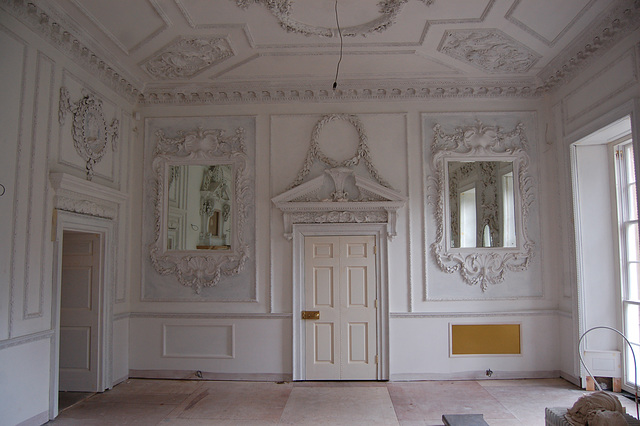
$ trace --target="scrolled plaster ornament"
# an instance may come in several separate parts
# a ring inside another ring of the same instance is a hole
[[[529,173],[529,157],[527,153],[528,145],[524,125],[519,123],[510,131],[505,131],[499,126],[488,126],[477,120],[476,125],[456,127],[454,133],[446,133],[440,124],[434,125],[431,151],[434,174],[430,179],[428,203],[433,206],[437,225],[435,242],[430,245],[431,251],[440,269],[448,274],[459,271],[464,281],[470,285],[479,285],[482,292],[486,292],[488,285],[503,282],[506,271],[519,272],[527,270],[534,255],[535,243],[530,240],[527,227],[530,209],[534,199],[533,177]],[[452,236],[447,234],[446,220],[451,215],[446,210],[449,183],[446,178],[446,159],[450,158],[459,161],[473,161],[474,156],[495,161],[513,161],[514,183],[518,189],[519,201],[515,204],[521,208],[516,214],[518,246],[511,248],[500,248],[462,249],[449,246],[447,242]]]
[[[234,55],[228,41],[222,37],[192,37],[184,38],[180,37],[143,63],[142,66],[153,78],[165,80],[187,79],[224,60]]]
[[[92,180],[94,175],[93,166],[101,161],[106,152],[106,146],[110,140],[113,152],[117,150],[117,144],[119,121],[114,118],[111,124],[107,125],[102,108],[102,101],[87,91],[83,91],[83,97],[75,103],[71,102],[68,90],[63,86],[60,91],[58,118],[61,125],[64,124],[66,114],[70,112],[74,115],[73,126],[73,132],[74,146],[79,156],[86,162],[87,180]]]
[[[537,62],[540,56],[532,50],[513,39],[498,29],[474,29],[472,30],[453,30],[446,32],[438,50],[454,58],[468,63],[489,73],[525,73]]]

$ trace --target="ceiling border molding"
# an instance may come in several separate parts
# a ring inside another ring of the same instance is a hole
[[[551,91],[568,82],[583,68],[606,52],[606,48],[616,43],[640,26],[640,2],[633,0],[621,0],[604,17],[598,25],[591,26],[579,36],[565,49],[556,56],[538,75],[541,83],[537,89],[546,92]]]
[[[277,18],[281,26],[285,31],[297,33],[307,36],[317,36],[331,38],[340,36],[349,37],[361,36],[365,37],[370,34],[376,32],[381,33],[394,24],[397,16],[401,11],[404,5],[409,0],[383,0],[378,3],[379,9],[380,17],[363,24],[342,28],[339,33],[338,29],[317,26],[306,24],[297,20],[291,16],[292,8],[292,2],[289,0],[235,0],[237,6],[243,9],[247,9],[252,2],[262,4],[271,14]],[[427,6],[431,5],[434,0],[419,0]]]
[[[51,16],[35,4],[22,0],[0,0],[0,6],[11,15],[26,25],[63,52],[70,55],[75,62],[98,78],[103,83],[134,104],[141,94],[140,90],[136,87],[110,65],[99,57],[77,37],[64,28],[60,23],[54,21]]]
[[[253,85],[241,85],[157,86],[148,87],[139,98],[140,105],[183,104],[269,103],[300,101],[329,102],[345,101],[392,100],[443,98],[536,98],[542,95],[543,90],[537,88],[538,84],[534,79],[522,79],[524,80],[450,81],[418,82],[414,81],[382,82],[371,81],[370,85],[363,85],[361,81],[356,82],[344,81],[339,85],[345,89],[331,90],[329,81],[325,86],[274,86],[273,83],[257,82]]]
[[[596,0],[590,0],[571,20],[557,35],[553,40],[549,40],[524,23],[513,16],[513,14],[522,0],[516,0],[505,15],[507,20],[539,40],[549,47],[553,47],[561,37],[565,35],[574,24],[592,7]]]

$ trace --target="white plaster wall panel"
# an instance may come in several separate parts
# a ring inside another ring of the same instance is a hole
[[[540,180],[538,173],[538,147],[539,143],[537,118],[535,112],[513,112],[505,113],[425,113],[422,117],[424,164],[425,204],[425,269],[426,273],[425,280],[427,301],[496,300],[514,300],[520,298],[541,298],[543,294],[540,253],[541,236],[539,217],[538,193]],[[429,202],[429,196],[434,202],[435,184],[431,180],[434,176],[432,160],[430,151],[433,138],[433,128],[436,123],[442,125],[444,133],[453,134],[456,127],[474,126],[477,120],[487,126],[500,126],[504,132],[512,131],[518,123],[523,123],[528,144],[529,168],[528,172],[532,179],[533,187],[533,200],[528,216],[527,227],[530,240],[535,243],[534,255],[526,271],[520,272],[506,272],[504,281],[490,286],[483,293],[479,285],[472,286],[465,283],[459,272],[447,273],[440,269],[430,247],[435,240],[437,225],[435,213],[435,204]],[[423,305],[417,310],[426,309],[427,305]]]
[[[49,383],[50,373],[49,369],[50,361],[51,340],[46,337],[35,341],[0,349],[0,375],[2,379],[0,387],[0,411],[3,424],[12,425],[20,424],[24,421],[31,420],[27,424],[39,425],[48,421]]]
[[[143,301],[188,302],[251,302],[256,306],[258,286],[256,280],[255,227],[255,140],[255,117],[239,116],[199,116],[201,117],[165,118],[149,118],[145,120],[144,167],[144,187],[143,226],[142,233],[143,285],[141,297]],[[216,286],[202,288],[200,294],[196,293],[193,288],[181,285],[175,275],[160,275],[153,266],[150,259],[149,246],[154,240],[154,226],[155,222],[153,197],[154,185],[154,175],[151,169],[152,154],[157,142],[156,131],[162,130],[167,138],[177,138],[179,131],[196,131],[199,127],[206,130],[223,129],[226,136],[233,136],[238,128],[244,128],[244,142],[248,158],[246,170],[251,190],[250,199],[247,203],[248,211],[245,227],[245,242],[250,250],[248,259],[241,271],[237,275],[223,276]]]
[[[512,22],[542,41],[549,46],[553,46],[571,27],[593,4],[596,0],[569,0],[558,2],[551,0],[525,1],[517,0],[505,16]],[[553,10],[553,14],[548,12]]]
[[[51,218],[48,207],[50,200],[47,170],[49,157],[53,96],[53,62],[40,52],[32,50],[29,59],[33,72],[26,73],[27,83],[27,93],[25,100],[29,107],[22,125],[23,136],[19,153],[17,178],[18,184],[14,222],[11,298],[10,336],[15,337],[46,329],[50,323],[50,304],[45,302],[50,296],[51,263],[46,260],[50,258],[51,245],[48,243]]]
[[[4,58],[0,63],[0,73],[3,77],[0,81],[0,91],[5,99],[9,99],[13,102],[3,102],[0,106],[0,126],[3,130],[0,134],[0,144],[3,148],[3,154],[0,160],[0,193],[4,192],[0,199],[0,216],[4,218],[0,223],[0,240],[5,242],[0,248],[0,274],[2,281],[0,288],[0,341],[9,337],[9,321],[10,283],[12,255],[13,228],[15,211],[16,181],[17,158],[22,138],[20,123],[21,119],[21,111],[24,100],[25,71],[27,50],[25,42],[9,31],[5,27],[0,25],[0,57]]]
[[[579,385],[578,380],[579,375],[577,353],[577,342],[579,337],[576,336],[575,330],[577,327],[572,315],[567,313],[559,313],[556,325],[558,332],[559,344],[556,346],[559,353],[559,368],[563,377],[571,381],[575,384]]]
[[[234,358],[235,341],[234,324],[204,325],[187,325],[163,324],[163,331],[162,348],[163,346],[162,356],[168,358],[206,358],[217,359]]]
[[[479,379],[486,378],[485,372],[488,368],[494,372],[492,378],[517,378],[558,377],[558,340],[557,315],[556,311],[533,312],[506,316],[486,314],[480,315],[456,316],[429,314],[421,316],[408,314],[404,317],[392,315],[390,323],[390,380],[447,380],[475,378]],[[517,323],[521,324],[521,355],[482,355],[449,357],[449,324],[505,324]]]
[[[113,355],[112,359],[113,365],[113,379],[115,384],[127,379],[129,376],[129,331],[130,320],[128,315],[124,315],[114,317],[113,328]]]
[[[278,172],[271,174],[271,193],[274,197],[284,192],[292,184],[303,165],[309,148],[314,127],[322,119],[322,115],[275,115],[271,117],[271,170]],[[408,179],[406,162],[407,158],[407,133],[406,114],[356,114],[361,121],[366,135],[372,162],[383,179],[387,180],[392,187],[403,194],[407,193]],[[272,205],[271,218],[272,279],[275,294],[284,298],[282,302],[286,306],[290,305],[292,282],[292,245],[283,236],[283,217],[281,212]],[[352,157],[356,152],[358,141],[358,134],[351,124],[343,120],[336,120],[322,127],[318,140],[319,148],[329,157],[340,162]],[[406,294],[408,276],[407,223],[408,212],[406,207],[398,212],[397,235],[389,244],[389,285],[399,288],[399,292]],[[324,167],[321,162],[316,160],[305,182],[323,173]],[[406,296],[400,296],[400,300],[396,299],[395,306],[406,306]],[[356,169],[359,175],[370,177],[360,164]],[[390,291],[395,298],[398,292]]]
[[[626,91],[632,92],[629,88],[637,84],[638,78],[636,55],[634,50],[629,50],[606,66],[575,90],[564,98],[563,105],[563,117],[566,126],[579,119],[579,124],[587,123],[586,117],[592,117],[591,112],[598,108],[602,108],[605,103],[611,100],[617,95]]]
[[[142,372],[149,377],[159,374],[174,374],[176,378],[194,377],[193,373],[198,370],[204,373],[231,374],[230,376],[269,374],[291,375],[291,318],[287,316],[281,317],[265,315],[257,319],[235,317],[209,318],[197,319],[189,318],[189,314],[133,314],[130,321],[130,369],[136,372]],[[195,330],[200,329],[199,335],[213,333],[217,343],[224,345],[215,347],[203,342],[194,347],[175,347],[178,341],[174,340],[165,348],[164,343],[165,330],[169,330],[170,338],[179,330]],[[233,347],[228,347],[228,334],[230,327],[233,331]],[[233,356],[219,356],[229,350]]]
[[[72,0],[73,4],[82,12],[91,23],[101,30],[105,36],[118,46],[125,54],[129,55],[151,40],[167,28],[171,23],[168,18],[155,0],[135,1],[120,0],[107,2],[79,0]],[[125,14],[120,12],[126,10]]]

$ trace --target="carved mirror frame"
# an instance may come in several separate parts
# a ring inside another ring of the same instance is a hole
[[[155,238],[153,243],[149,246],[151,261],[156,271],[162,275],[174,274],[182,285],[192,287],[197,294],[202,288],[216,286],[222,277],[235,275],[241,272],[250,256],[250,248],[247,243],[249,228],[246,224],[253,197],[250,174],[247,168],[249,159],[245,145],[244,129],[237,128],[234,135],[226,137],[223,129],[204,130],[199,127],[196,131],[179,132],[177,138],[167,138],[162,131],[156,132],[157,142],[153,155],[152,168],[155,181],[154,201],[155,205]],[[167,250],[169,213],[168,190],[171,166],[190,165],[222,165],[228,164],[233,166],[232,213],[231,249],[222,251],[196,250]]]
[[[470,285],[479,285],[482,291],[486,291],[489,284],[497,284],[504,281],[506,271],[525,271],[534,255],[535,243],[531,241],[528,231],[529,211],[534,198],[533,178],[529,173],[528,143],[526,138],[524,125],[520,122],[513,130],[505,132],[499,126],[486,126],[478,120],[474,126],[459,127],[451,134],[446,133],[440,124],[436,124],[433,129],[433,139],[431,147],[432,163],[434,174],[431,178],[431,189],[435,188],[435,202],[430,202],[434,209],[437,225],[435,242],[431,244],[431,250],[439,267],[445,272],[452,273],[459,271],[464,281]],[[514,183],[516,234],[516,247],[464,248],[451,247],[450,240],[451,229],[447,219],[450,215],[449,205],[448,164],[452,161],[508,161],[513,163]]]

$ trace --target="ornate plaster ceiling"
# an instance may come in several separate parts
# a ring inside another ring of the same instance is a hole
[[[440,94],[496,90],[526,94],[547,88],[567,73],[567,63],[573,66],[597,47],[594,37],[601,41],[638,26],[638,1],[627,0],[338,0],[337,7],[340,30],[336,26],[336,0],[43,0],[31,7],[70,34],[130,86],[130,91],[143,101],[190,89],[190,96],[217,96],[223,88],[226,96],[261,97],[264,92],[316,96],[320,91],[330,96],[343,40],[343,53],[338,80],[340,94],[373,92],[398,86],[400,91],[440,90]],[[0,0],[0,6],[16,14],[29,15],[15,4],[30,8],[24,0]]]

